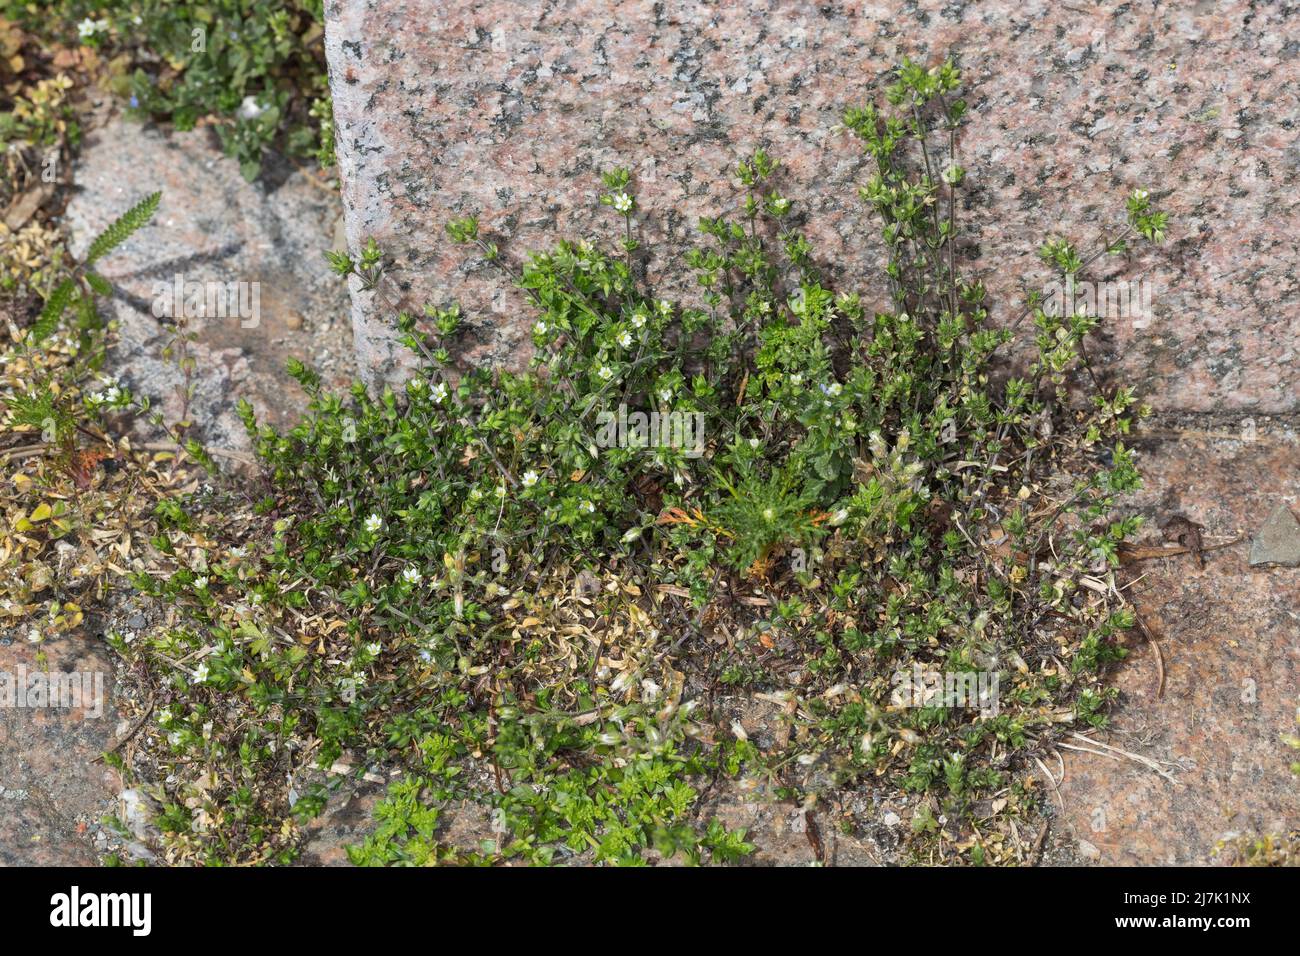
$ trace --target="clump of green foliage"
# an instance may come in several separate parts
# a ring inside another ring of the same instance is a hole
[[[0,15],[40,34],[97,48],[110,60],[116,75],[114,83],[138,116],[168,119],[179,129],[190,129],[203,120],[212,120],[226,153],[238,159],[246,179],[257,177],[267,148],[282,147],[294,156],[313,157],[325,166],[333,163],[333,131],[324,55],[322,0],[0,0]]]
[[[764,780],[807,810],[847,788],[886,784],[915,798],[917,839],[963,836],[977,805],[995,792],[1025,793],[1011,778],[1020,761],[1070,727],[1104,725],[1109,692],[1100,681],[1134,619],[1113,582],[1118,546],[1138,525],[1114,514],[1117,498],[1140,483],[1126,437],[1138,412],[1131,389],[1097,390],[1081,408],[1069,388],[1095,384],[1085,345],[1096,318],[1051,314],[1030,297],[1036,359],[1021,375],[999,376],[996,361],[1015,330],[990,324],[983,288],[958,272],[960,78],[951,62],[929,70],[908,61],[887,90],[887,106],[852,109],[844,117],[875,166],[861,196],[878,219],[888,260],[882,299],[828,286],[780,188],[778,161],[760,149],[740,164],[738,213],[701,222],[704,243],[687,260],[701,291],[697,303],[670,302],[647,291],[636,268],[636,200],[628,171],[607,174],[602,199],[619,220],[614,242],[568,241],[514,264],[470,217],[447,228],[526,292],[537,312],[532,366],[522,373],[454,368],[463,318],[454,304],[394,318],[419,367],[402,385],[330,395],[306,366],[291,369],[312,399],[305,421],[282,433],[245,416],[264,470],[254,506],[241,513],[238,497],[171,507],[156,545],[173,556],[173,568],[138,584],[184,613],[185,624],[119,649],[155,674],[164,700],[154,740],[169,845],[207,860],[287,860],[297,840],[286,820],[319,811],[329,788],[302,784],[313,768],[357,775],[398,770],[374,835],[353,851],[357,863],[579,859],[642,864],[657,855],[695,861],[735,860],[753,848],[708,810],[736,774]],[[703,421],[702,452],[634,437],[604,448],[596,439],[598,417],[622,406]],[[898,675],[920,670],[997,676],[996,707],[899,699]],[[1125,224],[1096,254],[1122,255],[1131,237],[1159,240],[1167,225],[1144,191],[1129,197]],[[331,254],[336,271],[383,295],[388,263],[373,242],[357,255]],[[467,803],[481,812],[488,837],[470,847],[445,842],[445,814]],[[1073,280],[1096,258],[1053,238],[1041,250],[1052,272]],[[769,708],[770,743],[755,743],[735,715],[755,703]],[[960,844],[965,860],[988,863],[992,852],[977,838]]]

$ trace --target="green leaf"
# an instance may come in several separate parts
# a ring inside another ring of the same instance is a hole
[[[95,293],[102,297],[110,297],[113,293],[113,287],[111,283],[100,275],[89,271],[85,276],[86,282]]]
[[[47,300],[30,332],[31,340],[34,345],[38,345],[54,333],[73,296],[75,285],[73,279],[64,279]]]
[[[159,205],[162,192],[154,192],[124,214],[112,224],[92,242],[85,260],[86,265],[93,264],[115,248],[150,221]]]

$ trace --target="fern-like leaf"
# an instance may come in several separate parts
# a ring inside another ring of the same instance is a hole
[[[30,332],[32,344],[38,345],[55,332],[63,315],[70,303],[75,289],[74,279],[65,279],[54,290],[46,301]]]
[[[154,192],[121,216],[93,241],[86,256],[85,263],[88,267],[114,249],[150,221],[160,202],[161,192]]]

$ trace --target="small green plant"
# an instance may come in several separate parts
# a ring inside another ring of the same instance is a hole
[[[80,393],[78,386],[102,364],[102,350],[95,348],[103,324],[96,301],[112,294],[112,285],[94,269],[95,265],[149,221],[156,210],[162,194],[154,193],[131,208],[93,240],[82,262],[76,265],[52,290],[38,316],[28,331],[25,346],[27,350],[37,349],[63,327],[65,317],[70,313],[75,317],[71,331],[76,335],[78,361],[54,375],[40,376],[33,381],[28,391],[9,395],[7,399],[8,427],[26,427],[40,434],[45,443],[58,449],[61,457],[70,460],[73,454],[81,411],[72,405]],[[111,390],[92,393],[85,400],[92,405],[104,409],[125,407],[131,400],[122,388],[114,385]]]
[[[277,145],[298,156],[311,156],[324,164],[333,157],[333,131],[324,58],[322,0],[41,0],[2,0],[0,15],[45,35],[98,48],[110,57],[119,71],[112,82],[138,116],[169,119],[179,130],[212,119],[225,152],[238,160],[244,175],[251,180],[259,174],[266,149]]]
[[[170,695],[150,739],[172,848],[183,857],[213,861],[284,860],[297,846],[291,819],[316,812],[340,781],[386,768],[401,772],[378,812],[378,830],[352,851],[355,863],[734,861],[753,847],[710,809],[726,786],[765,786],[809,812],[841,788],[885,784],[914,799],[915,858],[971,833],[973,808],[1004,787],[1023,813],[1033,800],[1013,776],[1027,752],[1077,725],[1102,726],[1111,694],[1101,683],[1134,619],[1108,578],[1136,520],[1116,514],[1116,501],[1140,482],[1126,439],[1140,410],[1130,389],[1101,389],[1086,348],[1094,317],[1054,314],[1030,297],[1035,360],[1024,377],[993,374],[1014,329],[990,322],[984,289],[957,270],[958,128],[966,116],[955,66],[902,65],[884,106],[849,110],[844,119],[874,164],[861,195],[880,222],[888,293],[880,302],[826,285],[780,187],[778,160],[760,149],[740,164],[737,212],[701,222],[702,243],[686,260],[700,286],[696,303],[652,296],[634,270],[636,199],[629,171],[607,173],[600,201],[616,216],[616,240],[567,242],[514,262],[467,216],[447,231],[521,288],[537,312],[532,366],[520,373],[455,368],[464,319],[454,303],[393,316],[419,367],[406,382],[330,395],[306,366],[290,368],[312,399],[306,419],[281,433],[242,410],[264,471],[256,506],[242,509],[235,491],[172,509],[157,547],[174,557],[165,574],[139,576],[139,586],[181,612],[181,621],[127,650]],[[1168,226],[1145,193],[1134,193],[1119,231],[1086,256],[1061,239],[1044,245],[1044,263],[1069,280],[1134,238],[1158,241]],[[900,696],[898,675],[941,671],[951,684],[996,677],[997,698],[964,704]],[[330,254],[332,268],[385,298],[389,263],[372,241],[357,256]],[[729,708],[763,705],[770,745],[758,747]],[[454,813],[478,814],[477,841],[449,844],[444,823]],[[650,422],[699,421],[699,445],[687,447]],[[977,833],[957,851],[973,864],[999,861]],[[627,424],[599,441],[599,422],[617,411]],[[1071,403],[1071,386],[1096,386],[1084,408]]]

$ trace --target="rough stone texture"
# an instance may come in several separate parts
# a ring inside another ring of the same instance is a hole
[[[1300,407],[1296,257],[1300,52],[1293,42],[1300,20],[1288,5],[1229,2],[1093,3],[1079,6],[1036,0],[799,3],[561,2],[328,0],[326,33],[350,248],[373,235],[399,263],[407,307],[456,298],[465,305],[478,339],[467,360],[521,361],[531,320],[524,298],[442,233],[448,218],[474,212],[516,257],[553,242],[557,234],[612,236],[612,213],[596,205],[600,171],[624,164],[635,172],[641,236],[650,241],[649,275],[668,295],[684,291],[669,281],[700,217],[735,209],[734,163],[755,146],[765,145],[787,164],[780,186],[805,211],[817,254],[877,306],[885,306],[874,223],[855,195],[868,170],[857,144],[835,130],[844,106],[881,98],[879,77],[905,55],[931,63],[953,50],[964,70],[972,114],[958,145],[972,185],[961,220],[973,226],[971,274],[986,282],[1001,321],[1018,313],[1022,288],[1040,289],[1047,279],[1033,251],[1046,233],[1063,232],[1089,248],[1119,219],[1129,190],[1146,185],[1173,217],[1169,246],[1113,260],[1101,277],[1154,283],[1154,319],[1140,330],[1127,318],[1108,323],[1104,342],[1122,374],[1164,410],[1292,412]],[[394,374],[389,325],[354,287],[354,324],[361,362],[381,377]]]
[[[1252,566],[1275,564],[1294,566],[1300,565],[1300,524],[1285,504],[1279,504],[1251,543],[1250,562]]]
[[[1293,425],[1243,433],[1240,427],[1176,429],[1157,424],[1138,445],[1146,487],[1134,504],[1153,520],[1179,512],[1203,526],[1206,546],[1237,540],[1236,545],[1207,553],[1203,570],[1190,555],[1142,562],[1128,569],[1127,580],[1139,579],[1130,593],[1159,643],[1165,666],[1164,696],[1156,697],[1158,667],[1152,650],[1135,630],[1128,636],[1133,652],[1114,680],[1122,694],[1109,730],[1095,734],[1100,741],[1159,761],[1179,783],[1172,784],[1137,762],[1062,750],[1065,774],[1060,789],[1065,808],[1053,831],[1055,841],[1074,842],[1083,858],[1110,865],[1211,864],[1216,843],[1241,835],[1284,833],[1300,825],[1300,786],[1288,768],[1295,754],[1279,738],[1295,731],[1300,702],[1300,568],[1254,568],[1247,562],[1251,536],[1278,502],[1300,502],[1300,439]],[[1163,544],[1152,520],[1153,542]],[[1054,758],[1045,763],[1060,777]]]
[[[170,134],[118,118],[89,135],[73,172],[77,193],[66,210],[75,255],[82,253],[99,231],[150,192],[161,189],[164,197],[153,222],[106,258],[101,271],[119,290],[106,312],[119,326],[109,365],[139,394],[149,396],[173,425],[181,416],[181,376],[175,360],[162,355],[176,331],[166,312],[161,320],[152,313],[157,284],[170,284],[177,273],[190,282],[259,283],[260,313],[256,327],[245,327],[238,317],[193,320],[196,389],[189,412],[203,440],[214,446],[238,450],[248,447],[245,432],[234,411],[241,396],[251,400],[262,418],[280,426],[297,420],[306,398],[283,368],[291,356],[315,366],[330,386],[347,383],[352,367],[345,287],[329,270],[322,253],[331,247],[339,211],[335,195],[304,173],[273,165],[256,185],[243,181],[236,161],[223,156],[207,130]]]
[[[119,784],[116,772],[93,760],[111,744],[117,721],[114,705],[113,667],[105,646],[87,637],[65,638],[45,646],[50,671],[98,672],[104,675],[106,705],[100,717],[89,716],[80,709],[0,707],[0,866],[25,865],[95,865],[99,859],[100,819],[112,811]],[[19,643],[0,645],[0,672],[17,675],[20,665],[30,672],[46,669],[37,663],[35,646]]]

